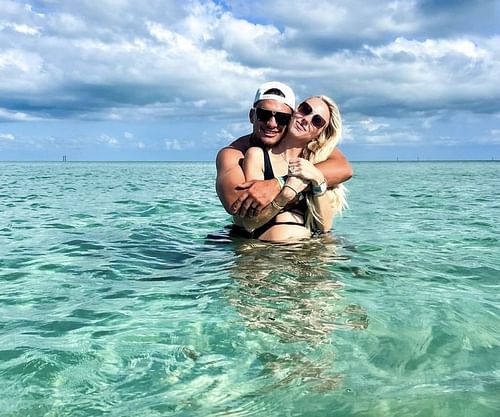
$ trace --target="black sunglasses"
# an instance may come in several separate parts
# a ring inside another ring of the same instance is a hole
[[[284,126],[289,123],[291,118],[291,114],[280,112],[276,112],[256,107],[256,115],[258,120],[265,123],[269,121],[273,117],[275,118],[277,125]]]
[[[297,112],[304,116],[310,115],[313,111],[312,107],[306,102],[304,102],[299,105]],[[327,122],[318,114],[316,114],[312,117],[311,121],[312,125],[318,129],[322,128]]]

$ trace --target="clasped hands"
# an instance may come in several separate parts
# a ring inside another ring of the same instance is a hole
[[[231,212],[235,215],[242,217],[249,216],[256,216],[276,198],[280,194],[279,183],[274,179],[269,180],[256,180],[248,181],[235,187],[241,193],[231,207]],[[288,177],[286,183],[287,186],[281,192],[282,202],[287,203],[293,200],[297,194],[307,188],[311,182],[316,184],[322,176],[321,172],[310,162],[302,158],[297,158],[290,161],[288,167]]]

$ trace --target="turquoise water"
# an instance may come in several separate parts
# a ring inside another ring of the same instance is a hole
[[[348,183],[350,210],[334,224],[335,237],[288,247],[227,238],[224,228],[229,218],[219,204],[213,188],[215,169],[213,163],[0,163],[0,408],[2,416],[496,416],[500,415],[500,235],[499,216],[500,164],[492,162],[402,162],[398,163],[354,163],[355,177]]]

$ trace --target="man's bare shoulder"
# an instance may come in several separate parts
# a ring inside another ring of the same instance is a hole
[[[250,134],[242,136],[234,141],[229,145],[225,148],[229,148],[237,150],[243,153],[244,154],[250,146],[250,141],[251,135]]]
[[[237,139],[230,144],[220,150],[219,151],[216,158],[216,164],[218,171],[227,171],[231,169],[235,166],[240,166],[242,160],[247,150],[250,146],[250,135],[246,135]]]

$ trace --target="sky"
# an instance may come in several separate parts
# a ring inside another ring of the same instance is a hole
[[[247,117],[257,86],[273,79],[290,84],[300,101],[311,95],[326,94],[339,103],[345,130],[339,147],[350,161],[381,160],[500,159],[500,0],[378,0],[374,2],[362,0],[277,0],[257,1],[83,0],[0,0],[0,161],[37,160],[60,161],[65,154],[68,161],[173,160],[213,161],[219,149],[252,129]]]

